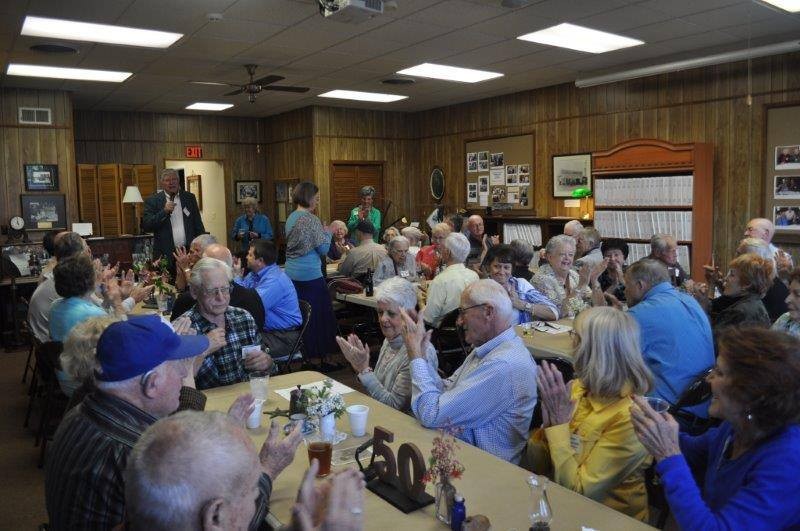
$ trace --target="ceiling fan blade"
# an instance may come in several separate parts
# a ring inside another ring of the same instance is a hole
[[[224,94],[224,96],[232,96],[240,94],[246,91],[245,90],[243,87],[240,87],[240,88],[234,91]]]
[[[250,83],[260,85],[268,85],[275,82],[285,79],[283,76],[275,75],[269,75],[258,79],[254,80]]]
[[[239,87],[242,85],[238,83],[218,82],[199,81],[193,80],[188,82],[191,84],[195,84],[215,86],[228,86]]]
[[[304,93],[310,90],[308,87],[286,86],[263,86],[261,90],[280,91],[285,92],[300,93]]]

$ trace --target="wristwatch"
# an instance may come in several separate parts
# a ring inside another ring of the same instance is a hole
[[[531,314],[533,313],[534,305],[534,304],[530,302],[526,302],[524,306],[524,311]]]

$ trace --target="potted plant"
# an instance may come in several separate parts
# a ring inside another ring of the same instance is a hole
[[[306,414],[310,417],[319,417],[321,435],[326,438],[330,438],[335,432],[335,419],[340,417],[345,411],[346,406],[341,394],[332,392],[333,383],[331,379],[326,379],[321,387],[306,390]]]
[[[460,447],[456,439],[456,435],[460,431],[456,428],[446,428],[439,431],[439,435],[434,437],[432,450],[428,462],[428,469],[423,476],[422,480],[424,483],[435,482],[435,499],[436,515],[439,520],[449,525],[451,512],[456,492],[455,487],[451,484],[451,480],[461,478],[465,467],[455,458],[455,452]]]

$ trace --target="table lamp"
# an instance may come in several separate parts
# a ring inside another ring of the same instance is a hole
[[[136,223],[135,232],[138,236],[140,223],[138,213],[138,204],[143,203],[143,199],[138,186],[127,186],[122,202],[123,204],[128,203],[132,203],[134,206],[134,212]]]
[[[576,198],[581,202],[581,215],[582,219],[589,219],[588,206],[588,198],[592,196],[592,191],[588,188],[583,187],[572,190],[571,197]],[[584,212],[584,205],[583,200],[586,199],[586,208]]]

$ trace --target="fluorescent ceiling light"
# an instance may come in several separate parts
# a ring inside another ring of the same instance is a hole
[[[548,45],[592,53],[603,53],[615,50],[644,44],[643,41],[567,23],[563,23],[552,27],[517,37],[517,39]]]
[[[186,107],[186,109],[191,110],[218,111],[225,110],[234,106],[233,104],[223,103],[217,103],[197,102]]]
[[[602,75],[578,79],[574,83],[579,88],[583,88],[666,73],[674,72],[707,66],[723,64],[743,60],[800,51],[800,41],[795,40],[752,48],[732,51],[696,58],[660,64]]]
[[[12,63],[8,65],[7,74],[16,76],[35,77],[89,81],[114,82],[122,82],[133,74],[128,72],[57,67]]]
[[[319,95],[319,97],[354,100],[362,101],[386,103],[393,102],[408,98],[408,96],[389,94],[356,91],[344,90],[333,90]]]
[[[118,26],[39,17],[26,16],[21,33],[26,36],[56,38],[60,39],[158,48],[167,48],[184,35],[175,33]]]
[[[399,71],[398,74],[460,82],[471,83],[481,82],[503,76],[505,74],[457,67],[428,63],[424,63],[413,67]]]
[[[761,0],[767,3],[773,5],[783,10],[790,12],[800,12],[800,0]]]

